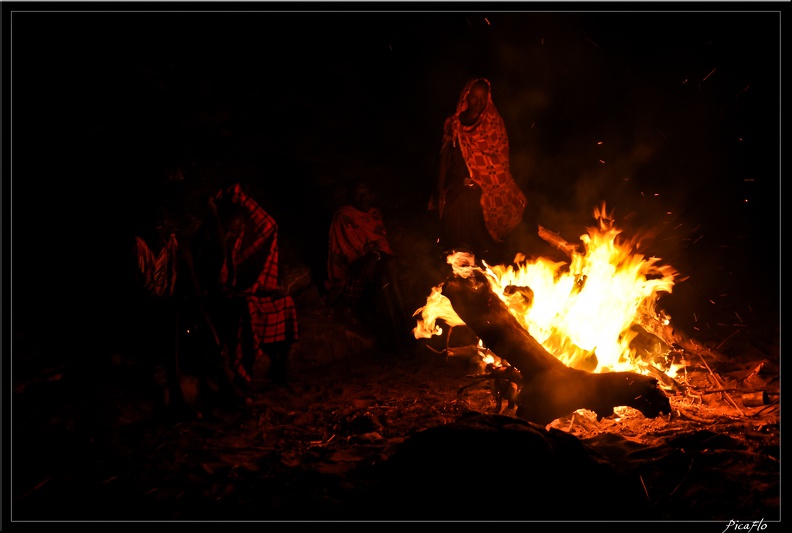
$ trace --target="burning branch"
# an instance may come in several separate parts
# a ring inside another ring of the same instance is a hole
[[[555,233],[554,233],[539,225],[538,228],[538,236],[565,253],[570,257],[574,254],[579,252],[578,246],[571,244]]]

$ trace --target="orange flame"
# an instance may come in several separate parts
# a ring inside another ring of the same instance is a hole
[[[493,291],[505,302],[520,324],[552,354],[569,366],[596,372],[609,371],[642,371],[631,342],[639,332],[633,326],[656,320],[666,325],[670,318],[655,309],[659,295],[672,292],[677,271],[670,266],[657,264],[660,259],[633,252],[639,243],[620,239],[621,232],[603,206],[593,211],[599,226],[590,228],[580,237],[583,251],[573,245],[564,248],[571,258],[570,263],[557,262],[542,257],[529,261],[522,253],[516,256],[513,265],[484,266]],[[464,324],[442,292],[442,284],[433,288],[425,306],[417,310],[414,316],[421,316],[413,331],[416,338],[426,338],[443,333],[436,320],[441,319],[451,327]],[[447,258],[457,275],[465,277],[476,267],[472,255],[456,253]]]

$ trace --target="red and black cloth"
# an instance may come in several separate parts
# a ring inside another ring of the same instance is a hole
[[[443,144],[452,143],[460,148],[468,169],[470,179],[481,188],[482,193],[480,202],[486,227],[493,239],[501,243],[521,221],[526,202],[526,197],[512,177],[509,162],[509,141],[504,122],[492,100],[491,89],[488,93],[488,101],[484,110],[472,125],[466,126],[460,122],[460,114],[468,108],[467,97],[475,82],[483,81],[490,87],[490,82],[483,78],[476,78],[468,82],[460,94],[455,113],[445,120]]]
[[[230,298],[241,298],[244,302],[235,328],[236,336],[235,348],[230,355],[230,369],[242,380],[249,383],[251,379],[252,365],[266,353],[266,346],[273,343],[298,341],[299,335],[295,304],[291,296],[284,292],[279,285],[277,224],[274,219],[236,184],[230,188],[217,194],[216,199],[235,203],[244,208],[245,217],[242,228],[233,241],[228,243],[229,252],[221,270],[220,282]]]
[[[144,239],[139,236],[135,236],[135,245],[137,264],[137,272],[141,288],[150,297],[166,297],[173,296],[177,278],[177,259],[178,243],[175,233],[171,233],[162,248],[155,254]]]
[[[329,232],[328,259],[327,265],[328,275],[325,286],[332,300],[340,299],[348,303],[356,303],[360,298],[367,283],[372,281],[354,270],[355,263],[364,256],[373,252],[393,256],[394,254],[389,243],[386,230],[381,213],[377,207],[371,207],[364,211],[349,204],[338,209],[334,215]]]

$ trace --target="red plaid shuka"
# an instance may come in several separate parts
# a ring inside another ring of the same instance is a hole
[[[177,262],[176,257],[178,246],[176,235],[172,232],[161,250],[155,255],[146,242],[139,236],[135,236],[136,246],[137,267],[142,287],[146,294],[157,297],[168,297],[173,295],[177,276]]]
[[[489,80],[478,78],[468,82],[460,95],[455,114],[447,118],[444,124],[444,132],[443,145],[449,142],[458,143],[468,168],[472,180],[482,189],[481,204],[486,227],[493,238],[500,243],[514,229],[521,220],[526,202],[526,198],[512,177],[509,164],[509,142],[504,123],[492,100],[491,89],[488,94],[488,101],[484,110],[473,125],[467,126],[460,124],[459,114],[467,109],[467,96],[475,82],[481,80],[490,86]]]
[[[389,243],[381,213],[378,209],[373,207],[366,211],[362,211],[348,204],[338,209],[334,215],[329,234],[328,256],[326,289],[334,296],[340,296],[349,303],[354,303],[360,296],[367,280],[350,277],[350,265],[363,256],[374,251],[394,255]]]
[[[278,282],[278,258],[277,225],[274,219],[237,185],[217,194],[217,199],[227,195],[229,200],[244,207],[246,214],[244,226],[235,241],[230,244],[230,258],[222,267],[221,282],[228,291],[244,297],[245,304],[237,329],[236,349],[231,355],[230,368],[243,380],[249,382],[251,378],[252,364],[265,354],[265,344],[283,341],[291,342],[298,340],[298,325],[294,301],[289,295],[281,292]],[[245,349],[253,349],[252,357],[245,357]]]

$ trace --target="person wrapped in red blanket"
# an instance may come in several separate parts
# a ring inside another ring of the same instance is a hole
[[[455,113],[445,119],[436,194],[428,207],[438,210],[440,223],[439,242],[444,251],[468,251],[490,264],[497,264],[510,259],[504,242],[521,222],[527,198],[512,177],[509,158],[509,141],[504,122],[492,100],[490,82],[484,78],[476,78],[468,82],[460,93]]]
[[[215,228],[210,223],[196,240],[196,248],[205,255],[196,260],[202,279],[216,279],[218,283],[207,283],[207,300],[219,332],[228,349],[228,365],[236,385],[245,393],[252,393],[254,368],[259,359],[265,355],[269,357],[267,376],[275,383],[284,384],[288,381],[288,365],[291,345],[299,339],[298,323],[294,301],[279,285],[277,223],[254,199],[244,192],[238,183],[227,189],[219,191],[210,203],[210,207],[215,216]],[[222,249],[201,246],[202,242],[222,242]]]
[[[375,196],[365,179],[357,179],[352,183],[349,203],[343,205],[335,212],[331,225],[329,235],[326,289],[328,303],[334,307],[342,304],[363,319],[379,338],[384,349],[391,350],[404,347],[409,329],[407,315],[400,286],[400,278],[397,260],[389,242],[381,211],[372,204]]]

